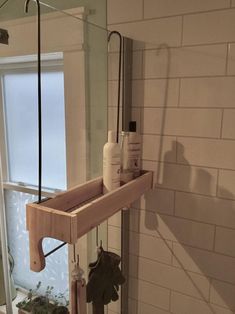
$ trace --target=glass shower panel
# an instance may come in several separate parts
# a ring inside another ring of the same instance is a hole
[[[55,189],[65,189],[86,181],[102,174],[102,152],[107,133],[107,41],[106,20],[106,0],[96,2],[89,0],[80,1],[76,0],[70,1],[42,1],[41,7],[42,15],[42,85],[43,129],[43,186]],[[0,12],[0,20],[7,23],[0,23],[0,27],[7,29],[10,35],[9,46],[0,45],[0,76],[7,90],[1,90],[2,109],[6,117],[5,121],[6,129],[1,122],[1,134],[6,134],[1,141],[1,152],[4,162],[4,181],[10,181],[10,187],[5,185],[5,195],[9,246],[15,261],[13,276],[16,284],[27,289],[34,288],[40,280],[45,290],[48,284],[54,286],[55,292],[67,293],[69,286],[69,273],[72,269],[72,247],[65,246],[61,249],[46,259],[46,268],[40,273],[31,272],[29,268],[29,256],[28,233],[26,229],[25,205],[29,202],[37,201],[36,191],[29,195],[22,185],[16,185],[17,189],[11,184],[20,181],[33,186],[37,185],[37,75],[32,72],[32,67],[36,68],[37,45],[36,18],[30,17],[36,15],[36,6],[34,2],[30,3],[29,15],[25,15],[23,11],[24,1],[11,0]],[[96,234],[94,230],[79,241],[78,248],[82,268],[88,273],[88,264],[96,258]],[[12,66],[9,72],[9,58],[23,58],[27,69],[17,77],[12,71]],[[43,246],[45,253],[56,247],[61,242],[51,239],[44,239]],[[107,235],[107,228],[105,222],[99,229],[99,237],[106,249]],[[24,20],[33,25],[25,27]],[[65,10],[65,12],[58,11],[50,6]],[[48,3],[50,7],[44,6],[43,2]],[[82,22],[83,18],[92,23]],[[27,174],[28,180],[21,179]],[[51,93],[52,88],[57,92]],[[27,154],[25,161],[23,155]]]

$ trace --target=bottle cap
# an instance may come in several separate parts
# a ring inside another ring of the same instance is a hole
[[[117,138],[116,137],[117,134],[116,131],[110,130],[108,132],[108,142],[111,143],[116,143]]]
[[[129,131],[132,132],[136,132],[136,121],[130,121],[129,124]]]

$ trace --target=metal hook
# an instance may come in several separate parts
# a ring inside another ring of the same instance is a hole
[[[37,37],[38,43],[38,152],[39,156],[38,165],[38,203],[41,203],[42,197],[42,107],[41,100],[42,96],[41,95],[41,16],[40,1],[38,0],[34,0],[37,4],[38,22],[37,20],[38,26],[37,28],[38,32],[38,39]],[[25,13],[28,13],[29,5],[29,4],[31,0],[26,0],[25,3],[25,8],[24,6]]]
[[[117,31],[113,31],[109,33],[108,38],[108,42],[110,42],[111,38],[113,35],[117,35],[119,38],[120,43],[119,50],[119,65],[118,82],[118,95],[117,112],[117,136],[116,140],[118,144],[119,134],[119,123],[120,105],[120,99],[121,81],[121,76],[122,58],[122,45],[123,39],[121,34]]]

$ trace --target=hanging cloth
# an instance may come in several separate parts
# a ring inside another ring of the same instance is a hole
[[[124,284],[125,280],[124,276],[123,276],[119,267],[121,260],[120,256],[114,253],[106,251],[105,252],[101,246],[97,261],[93,263],[89,264],[90,271],[89,274],[87,286],[87,303],[93,302],[93,314],[103,314],[97,310],[108,304],[112,301],[118,301],[119,297],[118,293],[120,285]]]

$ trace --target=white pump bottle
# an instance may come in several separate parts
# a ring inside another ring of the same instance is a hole
[[[119,187],[120,186],[120,182],[121,160],[121,154],[120,147],[118,143],[116,143],[116,134],[118,134],[114,131],[109,131],[108,134],[108,142],[104,145],[103,154],[103,175],[104,193],[106,193],[115,189]]]

